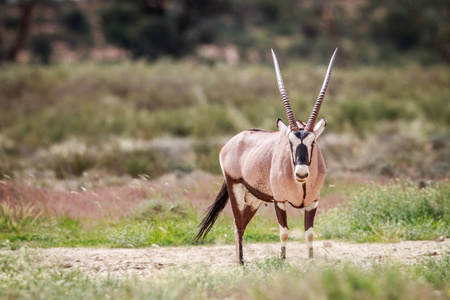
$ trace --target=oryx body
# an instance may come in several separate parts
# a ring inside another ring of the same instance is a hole
[[[273,54],[278,84],[289,122],[289,127],[278,118],[277,123],[278,131],[272,132],[254,129],[245,130],[232,138],[225,144],[220,153],[220,162],[224,178],[224,182],[218,196],[200,225],[201,227],[196,239],[204,238],[227,203],[229,197],[234,215],[236,248],[236,252],[239,262],[243,264],[243,253],[242,249],[243,235],[246,227],[260,206],[264,202],[273,202],[280,227],[280,233],[282,257],[285,257],[285,247],[289,232],[287,224],[285,204],[286,202],[297,208],[305,208],[305,236],[310,258],[313,258],[313,223],[320,195],[320,190],[326,175],[325,163],[319,146],[316,141],[326,126],[326,120],[323,118],[314,126],[326,89],[335,55],[333,55],[321,92],[307,124],[295,119],[286,94],[276,58]]]
[[[326,168],[320,148],[317,143],[313,144],[309,167],[309,176],[307,181],[300,183],[294,176],[295,166],[290,149],[289,141],[284,134],[279,131],[273,132],[254,130],[245,130],[228,141],[220,152],[221,167],[227,184],[237,183],[243,184],[250,194],[262,201],[281,203],[287,202],[297,208],[303,208],[309,206],[319,199],[320,188],[326,175]]]

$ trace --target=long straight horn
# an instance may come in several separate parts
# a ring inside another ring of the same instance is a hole
[[[334,52],[330,61],[326,75],[320,92],[313,109],[309,119],[305,128],[305,131],[312,132],[314,128],[318,114],[322,104],[327,88],[331,73],[335,58],[338,48],[336,48]]]
[[[298,131],[300,130],[298,126],[288,99],[284,85],[281,75],[277,59],[273,49],[271,49],[274,63],[277,81],[280,93],[286,113],[291,131]]]

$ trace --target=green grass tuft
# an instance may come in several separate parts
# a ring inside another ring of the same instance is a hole
[[[437,183],[429,183],[427,187],[421,188],[412,182],[403,182],[399,184],[383,186],[372,186],[360,188],[342,208],[333,210],[321,216],[317,222],[317,230],[323,238],[342,238],[361,242],[368,241],[380,241],[389,242],[403,240],[435,239],[441,236],[450,237],[450,184],[445,182]]]

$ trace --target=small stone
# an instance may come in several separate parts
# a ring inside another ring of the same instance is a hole
[[[445,237],[444,236],[440,236],[438,240],[438,242],[441,242],[445,241]]]
[[[326,248],[331,248],[332,247],[332,243],[330,241],[326,241],[323,243],[323,247]]]
[[[152,244],[151,247],[158,248],[160,248],[160,246],[156,244]]]

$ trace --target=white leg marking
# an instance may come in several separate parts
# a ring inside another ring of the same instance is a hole
[[[287,239],[288,241],[289,232],[288,228],[280,226],[280,235],[281,245],[282,247],[286,247]]]
[[[308,251],[313,248],[313,227],[310,227],[305,233],[305,239],[307,246]]]
[[[281,210],[285,211],[286,210],[285,205],[285,203],[283,202],[276,202],[276,204]]]
[[[236,202],[239,210],[242,211],[243,211],[245,202],[244,200],[246,189],[244,185],[242,184],[235,184],[233,187],[233,192],[236,199]]]
[[[305,207],[305,210],[308,211],[309,211],[318,207],[319,201],[316,201],[312,203]]]
[[[246,189],[245,198],[245,203],[249,206],[254,210],[257,210],[261,204],[262,202],[262,201],[255,197],[249,192]]]

